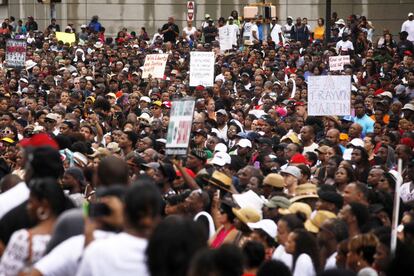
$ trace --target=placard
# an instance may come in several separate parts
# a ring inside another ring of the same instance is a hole
[[[234,32],[229,25],[224,25],[218,29],[220,49],[222,51],[224,51],[232,49],[233,43],[233,38]]]
[[[207,87],[212,87],[214,83],[214,75],[215,57],[213,52],[190,52],[190,86],[196,86],[201,85]]]
[[[171,107],[170,117],[167,134],[166,149],[166,155],[186,155],[191,136],[192,123],[195,104],[195,99],[186,99],[184,100],[173,101]]]
[[[168,58],[169,54],[152,54],[146,56],[145,61],[143,68],[142,78],[148,78],[150,74],[153,78],[160,78],[160,79],[164,78],[164,73],[166,65]]]
[[[58,41],[62,41],[65,45],[67,43],[71,44],[76,42],[76,37],[74,33],[58,32],[56,32],[56,38]]]
[[[342,71],[345,64],[350,64],[350,57],[351,56],[347,55],[339,56],[330,56],[329,59],[329,67],[330,71]]]
[[[308,116],[342,116],[351,115],[351,76],[310,76],[308,80]]]
[[[21,68],[25,67],[26,55],[26,49],[27,45],[25,40],[20,40],[10,39],[6,41],[6,55],[5,59],[7,66],[8,67],[17,68]]]

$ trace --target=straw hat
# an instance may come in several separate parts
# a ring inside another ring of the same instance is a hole
[[[232,186],[232,180],[230,177],[223,173],[219,171],[214,171],[214,172],[208,182],[208,183],[213,185],[221,189],[231,193],[235,193],[235,191],[233,187]]]
[[[306,229],[310,232],[314,233],[318,233],[321,226],[325,221],[329,219],[336,218],[336,216],[334,213],[324,210],[320,210],[312,213],[310,217],[305,223],[304,225]]]
[[[318,198],[317,190],[317,186],[313,184],[309,183],[305,183],[305,184],[298,185],[295,192],[296,196],[290,199],[290,200],[292,203],[298,201],[302,199],[309,198]]]
[[[274,173],[270,173],[264,178],[263,183],[264,185],[268,185],[277,188],[284,188],[285,184],[284,183],[284,177],[279,174]]]
[[[247,207],[239,209],[233,208],[232,210],[234,214],[239,220],[245,224],[251,223],[255,223],[261,220],[261,217],[258,211],[255,209],[251,207]]]
[[[279,213],[283,215],[291,214],[295,214],[296,213],[301,212],[305,214],[307,218],[309,218],[312,212],[312,210],[310,206],[308,204],[300,202],[293,202],[288,209],[279,209]]]

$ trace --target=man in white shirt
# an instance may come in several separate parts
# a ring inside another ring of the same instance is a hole
[[[125,225],[124,231],[109,238],[93,241],[86,249],[84,254],[77,274],[78,276],[95,275],[137,275],[144,276],[149,275],[146,259],[145,251],[147,247],[147,240],[160,218],[162,200],[160,192],[154,183],[150,179],[145,179],[130,187],[126,193],[124,213]]]
[[[232,45],[238,45],[238,39],[240,35],[240,31],[239,27],[235,24],[233,23],[234,19],[232,16],[230,16],[227,23],[231,31],[232,37]]]
[[[270,26],[270,35],[272,39],[272,41],[274,41],[276,45],[279,45],[280,42],[283,42],[282,33],[282,27],[279,23],[278,25],[278,19],[277,17],[273,17]]]
[[[285,39],[289,41],[291,36],[291,31],[294,25],[293,24],[293,18],[292,16],[288,16],[287,19],[287,24],[284,25],[283,28],[282,28]]]
[[[251,23],[249,18],[247,18],[246,17],[245,22],[242,27],[243,33],[243,41],[246,40],[250,40],[251,34],[252,23]]]
[[[401,32],[406,31],[408,34],[408,40],[414,43],[414,13],[410,12],[408,15],[408,20],[407,20],[403,23],[401,28]]]
[[[336,45],[336,50],[339,56],[341,53],[345,53],[350,54],[351,51],[354,51],[354,47],[352,42],[348,39],[349,37],[348,33],[343,33],[342,36],[342,40],[338,41]]]

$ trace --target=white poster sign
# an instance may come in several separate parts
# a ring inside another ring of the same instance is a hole
[[[214,75],[215,57],[213,52],[190,52],[190,86],[196,86],[201,85],[207,87],[212,87],[214,83]]]
[[[168,54],[152,54],[146,56],[145,61],[143,68],[142,78],[148,78],[149,74],[153,78],[163,78],[166,65],[168,58]]]
[[[219,37],[220,50],[223,51],[229,50],[232,49],[233,39],[234,32],[229,25],[226,25],[219,28],[218,27]]]
[[[311,76],[308,80],[308,116],[342,116],[351,115],[351,76]]]
[[[8,39],[6,43],[6,56],[5,60],[8,67],[19,68],[25,67],[26,55],[26,49],[27,45],[25,40],[20,40]]]
[[[345,55],[341,56],[333,56],[329,57],[329,65],[330,71],[338,71],[343,70],[344,65],[346,64],[350,64],[350,56],[348,55]]]
[[[191,138],[191,132],[193,116],[194,111],[195,103],[194,99],[187,99],[185,100],[173,101],[171,106],[170,119],[167,132],[166,153],[168,155],[186,155],[188,146]]]

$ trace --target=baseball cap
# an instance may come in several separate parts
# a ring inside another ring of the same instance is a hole
[[[410,103],[407,103],[407,105],[406,103],[402,109],[403,110],[409,110],[414,111],[414,104]]]
[[[216,111],[217,114],[225,115],[226,117],[227,113],[226,110],[222,109],[218,109],[220,110]]]
[[[23,148],[34,147],[32,148],[43,147],[48,146],[57,150],[59,149],[59,146],[57,142],[49,135],[45,133],[38,133],[29,138],[24,138],[26,139],[21,140],[20,144]]]
[[[227,164],[231,164],[231,158],[229,154],[224,152],[216,152],[213,158],[210,162],[210,164],[218,165],[219,166],[223,166]]]
[[[60,117],[60,115],[55,113],[48,113],[45,118],[48,119],[56,121],[58,121],[58,120]]]
[[[193,132],[195,135],[199,134],[197,135],[202,135],[203,137],[207,137],[207,134],[205,130],[201,129],[198,129]]]
[[[291,158],[290,161],[291,164],[305,164],[309,165],[310,163],[304,155],[299,153],[294,154]]]
[[[140,99],[140,101],[143,101],[149,103],[151,102],[151,99],[150,98],[146,96],[142,96]]]
[[[278,188],[284,188],[284,180],[283,176],[280,175],[275,173],[270,173],[265,177],[263,181],[263,185],[267,185],[272,186]]]
[[[226,153],[227,151],[227,147],[226,145],[222,143],[218,143],[218,145],[217,143],[214,149],[214,152],[222,152]]]
[[[288,174],[293,176],[297,178],[298,179],[302,178],[301,177],[301,172],[299,168],[294,166],[287,166],[286,168],[281,171],[281,173]]]
[[[236,144],[239,146],[243,148],[250,147],[248,148],[252,148],[252,144],[250,140],[246,139],[240,139],[238,143]]]
[[[364,143],[362,139],[358,138],[353,138],[355,139],[352,139],[348,145],[350,145],[358,147],[364,147]]]
[[[408,15],[408,17],[413,16],[414,15],[411,11]]]
[[[330,147],[325,145],[321,146],[315,150],[315,151],[319,153],[323,153],[323,154],[327,152]]]

